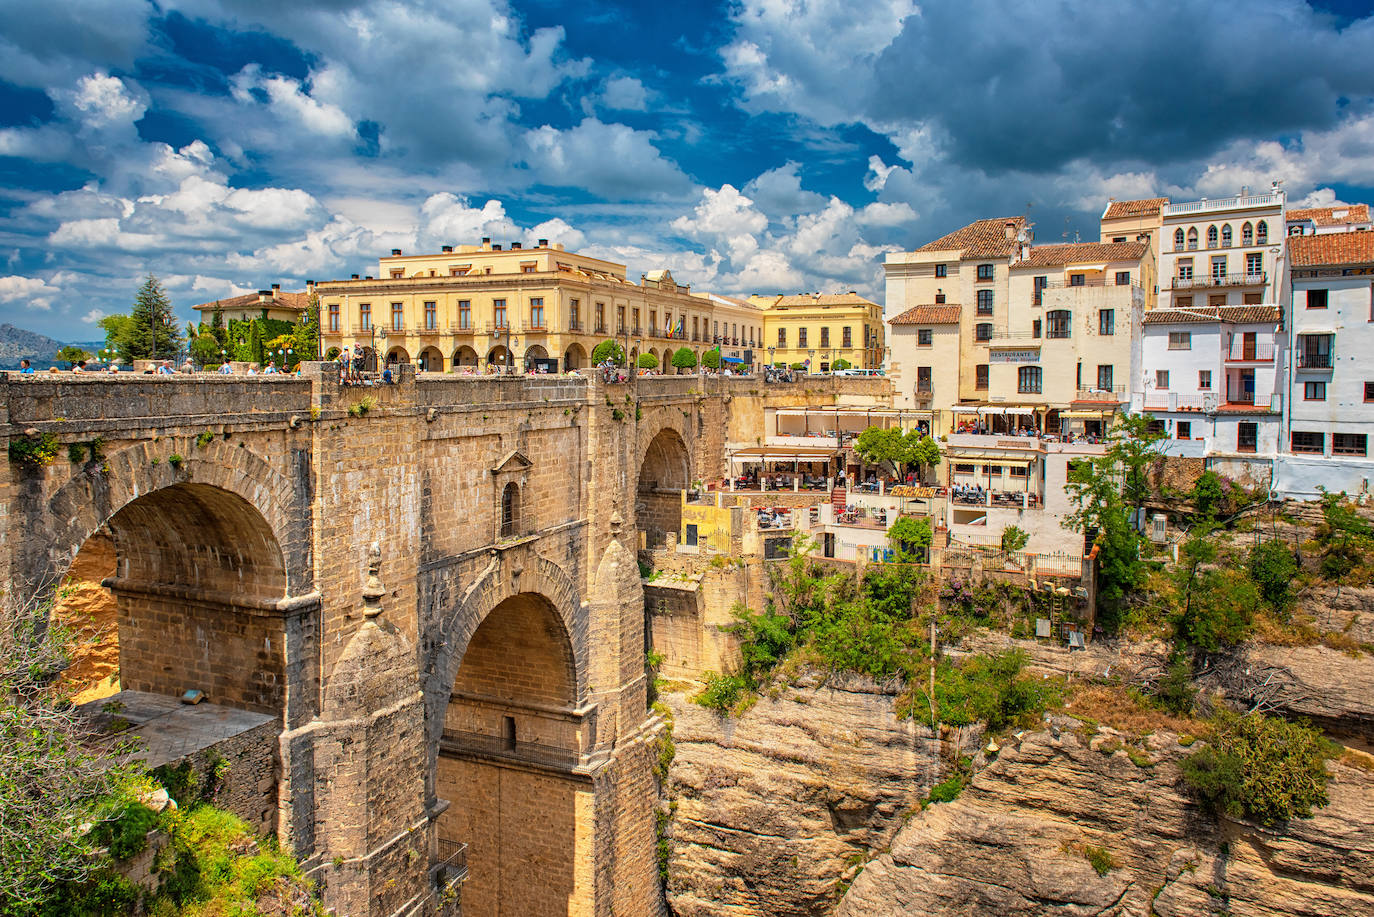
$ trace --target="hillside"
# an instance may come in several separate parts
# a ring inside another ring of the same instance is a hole
[[[0,327],[0,369],[13,369],[18,368],[20,360],[26,358],[31,360],[35,368],[42,369],[54,364],[53,356],[66,344],[48,336],[17,327],[8,323],[2,323]],[[99,342],[79,343],[75,344],[90,351],[100,346]]]

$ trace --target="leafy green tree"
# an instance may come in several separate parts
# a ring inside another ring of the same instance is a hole
[[[1323,577],[1338,582],[1345,580],[1365,562],[1366,553],[1374,543],[1374,527],[1357,512],[1344,493],[1333,494],[1323,491],[1321,497],[1323,521],[1317,528],[1315,535],[1321,551],[1320,571]]]
[[[941,453],[939,445],[932,437],[914,430],[906,433],[906,452],[904,458],[905,464],[917,466],[921,468],[931,468],[939,464]]]
[[[1209,652],[1240,643],[1249,635],[1258,598],[1254,586],[1242,575],[1230,568],[1217,566],[1218,552],[1211,525],[1199,524],[1180,548],[1180,564],[1173,573],[1179,600],[1174,619],[1177,636],[1181,643]]]
[[[1208,470],[1203,472],[1194,484],[1192,491],[1192,500],[1196,513],[1200,516],[1205,518],[1214,516],[1224,500],[1226,492],[1221,476],[1214,471]]]
[[[853,447],[856,454],[867,464],[878,466],[886,465],[895,474],[906,457],[907,447],[903,433],[898,428],[885,428],[874,426],[862,431],[855,440]]]
[[[718,369],[721,364],[721,355],[719,349],[711,349],[702,354],[701,359],[701,365],[710,369]]]
[[[1149,467],[1161,457],[1165,434],[1162,429],[1156,428],[1153,414],[1125,414],[1109,431],[1107,439],[1109,458],[1119,470],[1122,477],[1122,494],[1127,503],[1138,510],[1142,508],[1152,493],[1148,478]]]
[[[1298,565],[1293,551],[1279,539],[1273,539],[1253,545],[1247,557],[1247,568],[1251,579],[1259,590],[1261,597],[1277,612],[1285,614],[1293,602],[1292,583],[1298,572]]]
[[[1000,547],[1003,553],[1014,553],[1022,550],[1028,542],[1029,534],[1015,525],[1005,528],[1002,534]]]
[[[598,365],[608,360],[616,364],[622,363],[624,359],[624,350],[614,339],[606,339],[596,345],[592,353],[591,358],[593,365]]]
[[[306,309],[302,315],[294,334],[295,342],[296,362],[303,360],[312,361],[316,359],[319,353],[320,333],[320,306],[318,293],[312,292]]]
[[[1313,808],[1328,804],[1326,759],[1336,756],[1337,747],[1313,728],[1256,712],[1242,716],[1224,710],[1213,719],[1206,745],[1179,762],[1185,781],[1208,809],[1225,817],[1251,819],[1266,825],[1280,824],[1294,817],[1310,818]]]
[[[218,340],[211,334],[207,332],[197,336],[190,342],[189,349],[194,360],[203,365],[220,363],[223,358]]]
[[[55,360],[67,362],[70,368],[74,368],[77,363],[90,360],[92,359],[92,355],[84,349],[72,345],[68,345],[61,348],[55,355]]]
[[[889,545],[893,548],[900,563],[924,563],[932,541],[932,527],[928,518],[903,515],[895,520],[889,528],[887,534]]]
[[[294,368],[300,361],[301,357],[300,353],[301,349],[295,333],[288,333],[276,337],[264,344],[265,359],[274,361],[279,367]]]
[[[845,370],[851,368],[850,362],[843,358],[837,358],[831,365],[831,370],[834,371]]]
[[[180,351],[183,339],[169,299],[156,276],[149,274],[137,293],[133,308],[128,316],[109,316],[101,320],[100,325],[105,330],[107,347],[116,347],[121,357],[131,360],[172,358]]]
[[[637,366],[641,369],[652,370],[658,368],[660,362],[655,354],[646,352],[647,353],[640,354],[637,360]]]
[[[222,309],[216,308],[212,314],[212,319],[210,325],[210,331],[214,336],[222,349],[226,349],[229,341],[227,330],[225,324],[224,315]]]
[[[671,362],[673,366],[679,369],[694,369],[697,365],[697,358],[695,353],[688,347],[681,347],[673,353]]]

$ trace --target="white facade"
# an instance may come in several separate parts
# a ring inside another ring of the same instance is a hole
[[[1285,195],[1281,189],[1259,194],[1242,193],[1232,198],[1174,203],[1164,206],[1161,212],[1158,307],[1162,309],[1251,304],[1284,305],[1287,286],[1287,265],[1284,246],[1285,218]]]

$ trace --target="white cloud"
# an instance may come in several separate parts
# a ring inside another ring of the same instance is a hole
[[[600,96],[602,105],[607,109],[630,111],[647,111],[649,102],[649,92],[639,79],[629,76],[618,76],[607,80]]]
[[[89,311],[82,316],[81,321],[88,324],[96,324],[109,314],[97,308]]]
[[[562,130],[546,125],[527,132],[524,139],[527,152],[524,158],[532,171],[534,180],[542,184],[581,188],[606,199],[619,200],[682,194],[690,188],[689,180],[674,163],[664,157],[653,143],[656,135],[619,124],[610,124],[588,117],[574,128]]]
[[[50,285],[42,279],[15,275],[0,277],[0,303],[19,303],[34,308],[46,311],[51,307],[54,296],[60,293],[59,289]]]
[[[146,100],[134,92],[120,78],[110,76],[102,71],[78,79],[74,90],[54,90],[52,94],[55,100],[75,111],[79,119],[88,127],[99,129],[115,126],[131,125],[142,118],[147,109]]]
[[[280,76],[263,76],[259,64],[250,64],[231,80],[233,98],[246,105],[255,105],[257,101],[251,90],[261,90],[267,97],[267,106],[280,121],[294,128],[298,126],[310,133],[333,139],[349,139],[355,135],[353,123],[339,106],[313,98],[298,81]],[[335,75],[327,71],[323,76],[327,82]]]

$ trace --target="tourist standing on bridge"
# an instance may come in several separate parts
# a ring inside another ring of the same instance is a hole
[[[30,360],[26,359],[21,359],[20,371],[21,374],[34,374],[34,369],[32,368]]]

